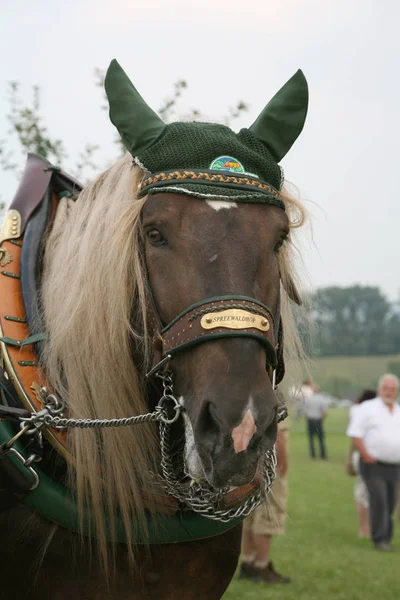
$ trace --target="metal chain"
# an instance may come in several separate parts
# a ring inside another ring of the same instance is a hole
[[[260,485],[251,496],[237,506],[227,509],[221,509],[223,496],[229,492],[229,487],[216,490],[200,482],[192,482],[188,484],[182,484],[177,480],[172,462],[169,441],[169,430],[164,424],[160,423],[161,465],[163,483],[166,491],[195,512],[202,515],[206,518],[222,522],[228,522],[233,519],[247,516],[265,499],[269,492],[276,475],[276,454],[275,449],[265,452]]]
[[[22,420],[21,427],[31,423],[38,429],[44,425],[57,429],[76,428],[106,428],[121,427],[133,425],[151,421],[158,421],[166,424],[170,424],[176,421],[180,414],[182,407],[173,395],[172,380],[171,374],[167,374],[162,377],[164,390],[163,395],[160,399],[154,411],[150,413],[117,419],[85,419],[63,418],[54,415],[63,411],[65,407],[61,400],[57,398],[54,394],[49,394],[46,388],[41,388],[40,394],[43,399],[45,408],[30,417],[30,418]],[[172,417],[168,417],[168,412],[166,404],[172,402],[172,410],[175,411]]]
[[[243,502],[238,505],[228,509],[221,508],[224,496],[229,492],[229,487],[216,490],[204,483],[194,482],[183,484],[178,480],[173,464],[170,443],[170,425],[178,419],[182,411],[182,407],[174,395],[172,376],[171,372],[167,371],[156,375],[161,379],[163,386],[163,394],[153,412],[119,419],[69,419],[58,416],[63,414],[65,407],[63,402],[45,388],[41,388],[40,394],[43,399],[44,409],[21,422],[21,428],[33,425],[32,429],[27,433],[39,433],[42,426],[49,426],[56,429],[75,428],[98,428],[127,426],[152,421],[159,421],[161,456],[161,469],[162,475],[155,475],[166,491],[191,510],[209,519],[224,522],[240,517],[246,517],[265,499],[269,492],[276,475],[276,455],[275,448],[265,453],[263,460],[260,486]],[[278,411],[278,422],[287,416],[287,409],[282,405]],[[174,414],[169,418],[167,404],[171,403]]]

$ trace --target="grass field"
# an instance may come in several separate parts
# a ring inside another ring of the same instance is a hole
[[[312,461],[308,458],[306,437],[303,420],[291,424],[290,444],[289,503],[286,535],[273,540],[271,557],[277,570],[293,578],[292,584],[254,584],[250,582],[234,579],[224,596],[224,600],[252,600],[269,598],[275,600],[395,600],[400,597],[400,525],[397,521],[394,543],[399,549],[396,553],[380,553],[374,550],[370,541],[358,538],[357,526],[353,498],[353,487],[354,479],[346,475],[344,469],[349,444],[344,432],[347,421],[347,411],[335,408],[330,410],[326,423],[326,436],[329,458],[328,462]]]

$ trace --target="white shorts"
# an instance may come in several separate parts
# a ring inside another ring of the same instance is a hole
[[[368,491],[365,483],[362,478],[358,474],[354,487],[354,497],[355,501],[362,505],[363,507],[368,508],[369,506],[369,500]]]

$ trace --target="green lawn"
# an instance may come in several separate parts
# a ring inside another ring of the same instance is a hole
[[[335,408],[330,410],[326,423],[329,462],[311,461],[308,457],[304,421],[292,423],[290,438],[290,485],[287,530],[285,536],[273,540],[271,557],[278,571],[293,578],[292,584],[268,585],[234,580],[224,596],[224,600],[252,600],[266,598],[277,600],[394,600],[400,597],[400,525],[396,523],[397,532],[394,542],[399,549],[396,553],[380,553],[374,550],[370,541],[358,538],[357,526],[353,500],[353,479],[345,474],[344,467],[349,445],[344,433],[347,421],[347,411]]]

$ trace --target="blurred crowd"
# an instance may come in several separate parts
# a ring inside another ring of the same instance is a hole
[[[400,382],[396,375],[388,373],[379,378],[376,390],[363,389],[349,410],[349,421],[346,433],[350,440],[350,448],[346,468],[347,474],[355,477],[354,497],[360,537],[370,538],[374,549],[381,552],[390,552],[394,550],[392,543],[394,525],[393,518],[396,504],[400,504],[400,407],[398,402]],[[279,423],[276,446],[277,458],[277,475],[268,498],[244,521],[242,539],[242,552],[239,578],[258,583],[290,583],[291,579],[277,571],[270,558],[273,535],[283,535],[286,521],[288,453],[287,448],[288,424],[284,421]],[[300,388],[290,392],[295,419],[305,418],[310,460],[329,460],[325,437],[324,424],[328,412],[329,398],[310,380],[305,380]]]
[[[359,520],[359,535],[370,537],[376,550],[385,552],[394,550],[391,542],[393,535],[393,514],[397,502],[400,478],[400,407],[397,401],[400,383],[398,377],[392,374],[385,374],[379,380],[376,394],[371,390],[364,390],[350,411],[347,433],[351,440],[350,459],[347,465],[347,473],[356,475],[355,498]]]

